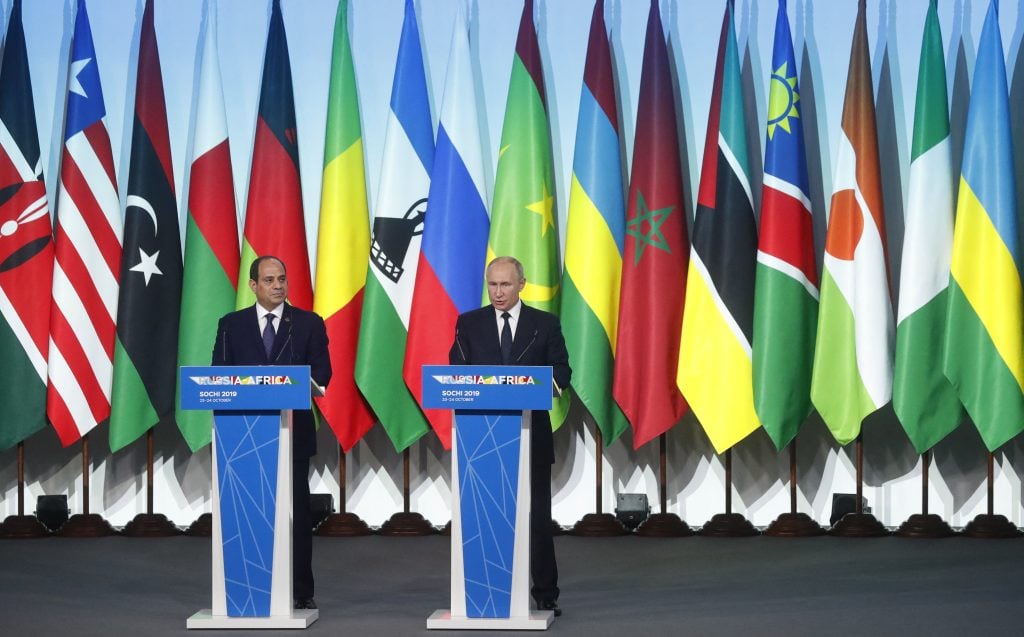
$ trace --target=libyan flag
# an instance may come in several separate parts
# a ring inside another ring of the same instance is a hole
[[[146,5],[142,27],[126,208],[111,403],[110,451],[117,451],[135,440],[159,421],[173,416],[176,381],[177,342],[182,273],[179,225],[173,181],[164,96],[153,19],[153,4],[150,0]]]

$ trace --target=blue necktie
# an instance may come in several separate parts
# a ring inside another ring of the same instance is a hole
[[[500,336],[500,349],[502,357],[502,363],[506,365],[511,362],[512,345],[513,339],[509,321],[511,315],[507,312],[503,312],[501,316],[504,321]]]
[[[275,337],[275,331],[273,327],[273,321],[276,315],[268,313],[266,316],[266,324],[262,334],[262,338],[264,345],[266,354],[269,360],[272,350]]]

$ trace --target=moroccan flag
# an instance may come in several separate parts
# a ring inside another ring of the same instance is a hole
[[[991,2],[981,34],[968,113],[951,262],[948,316],[946,325],[944,370],[991,452],[1024,430],[1024,314],[1021,278],[1021,247],[1019,243],[1014,177],[1015,171],[1006,76],[996,3]]]
[[[234,309],[239,269],[238,229],[226,118],[217,53],[215,11],[209,11],[201,60],[192,159],[189,181],[181,307],[178,340],[178,365],[209,365],[219,317]],[[212,434],[212,413],[177,409],[175,416],[183,437],[193,452],[210,443]]]
[[[618,323],[618,340],[615,353],[613,395],[632,426],[634,448],[638,448],[671,428],[686,413],[687,405],[676,384],[680,329],[682,324],[689,245],[686,224],[676,118],[670,65],[658,2],[651,2],[642,64],[631,176],[628,192]]]
[[[721,31],[694,226],[693,242],[687,278],[686,311],[682,324],[677,382],[717,452],[722,454],[761,425],[754,409],[751,348],[753,325],[753,301],[758,240],[748,171],[744,110],[738,51],[734,36],[733,5],[730,1],[726,7]]]
[[[891,397],[894,329],[888,274],[885,226],[864,0],[860,1],[855,25],[845,99],[826,242],[811,392],[812,401],[835,438],[843,446],[859,436],[862,419],[887,403]]]
[[[487,255],[487,262],[498,256],[513,256],[523,264],[527,283],[521,294],[522,301],[528,305],[556,314],[559,309],[558,295],[560,278],[558,228],[554,196],[551,145],[541,58],[533,16],[533,0],[526,0],[521,17],[512,66],[495,180]],[[555,400],[551,413],[552,426],[556,430],[562,423],[568,410],[569,394]]]
[[[755,408],[764,428],[778,449],[788,446],[811,411],[810,387],[818,304],[818,279],[813,240],[813,229],[797,70],[785,0],[779,0],[771,72],[760,229],[755,282],[753,346],[752,350]]]
[[[103,119],[105,111],[95,52],[84,0],[78,0],[69,70],[67,104],[55,220],[55,252],[48,361],[47,415],[64,446],[70,445],[110,416],[110,397],[121,258],[122,220],[109,138]]]
[[[600,428],[605,446],[614,440],[630,425],[612,396],[612,378],[618,331],[619,297],[625,224],[625,210],[622,188],[623,180],[611,53],[604,18],[604,0],[598,0],[594,7],[580,101],[568,218],[564,271],[562,282],[561,312],[570,362],[574,372],[573,389]]]
[[[345,451],[351,450],[373,425],[375,417],[356,385],[354,375],[357,343],[369,254],[370,237],[363,150],[354,70],[348,31],[348,0],[341,0],[338,6],[335,24],[328,106],[323,179],[319,223],[314,311],[324,318],[329,340],[329,349],[333,373],[329,391],[316,401],[320,410]]]
[[[476,96],[473,86],[470,49],[464,10],[460,4],[453,34],[429,190],[429,213],[425,218],[409,324],[409,333],[404,364],[405,383],[418,402],[422,403],[421,366],[427,364],[446,364],[458,314],[479,307],[482,288],[480,273],[484,271],[489,221],[484,200],[484,176]],[[429,409],[424,412],[445,449],[451,449],[452,410]]]
[[[405,386],[403,371],[410,313],[435,149],[418,28],[412,0],[405,0],[405,12],[393,82],[389,116],[386,127],[383,165],[375,211],[369,265],[359,334],[355,373],[357,385],[377,415],[396,449],[401,452],[427,432],[429,426],[415,399]]]
[[[897,324],[893,392],[894,409],[916,450],[923,454],[958,426],[964,415],[955,390],[943,373],[943,365],[950,264],[954,224],[954,179],[943,47],[936,0],[932,0],[926,18],[920,59],[909,182],[909,193],[906,212]]]
[[[301,196],[297,135],[291,71],[286,36],[279,0],[274,0],[268,31],[248,193],[236,307],[240,309],[255,303],[255,296],[248,284],[251,262],[259,256],[274,255],[285,262],[289,284],[288,301],[299,308],[309,310],[314,306]]]
[[[5,378],[0,385],[0,452],[11,447],[46,425],[46,366],[53,257],[52,231],[42,176],[42,168],[23,25],[21,0],[15,0],[10,18],[0,73],[0,367]]]

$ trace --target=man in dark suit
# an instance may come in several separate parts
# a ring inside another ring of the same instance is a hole
[[[514,258],[505,256],[494,259],[487,267],[486,280],[488,295],[491,305],[462,314],[457,319],[455,340],[450,350],[449,364],[552,366],[555,384],[561,389],[568,387],[571,375],[568,355],[558,318],[554,315],[525,305],[519,298],[526,281],[521,263]],[[551,530],[551,467],[554,462],[553,437],[549,413],[535,410],[531,427],[531,593],[540,610],[554,610],[556,617],[562,614],[557,602],[559,596],[557,567]]]
[[[263,256],[254,260],[250,268],[249,288],[255,293],[257,301],[254,306],[230,313],[220,319],[212,359],[212,365],[310,365],[312,378],[321,386],[326,386],[332,375],[326,330],[323,319],[315,313],[299,309],[287,304],[288,282],[284,263],[275,256]],[[310,508],[309,461],[316,451],[314,418],[311,410],[296,410],[293,415],[293,592],[296,609],[315,609],[312,567],[312,525]]]

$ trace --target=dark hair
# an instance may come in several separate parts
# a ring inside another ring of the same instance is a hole
[[[252,262],[249,271],[249,279],[252,281],[258,281],[259,271],[259,267],[262,262],[268,260],[276,260],[281,266],[286,275],[286,267],[283,261],[278,257],[271,255],[265,255],[257,258]]]

